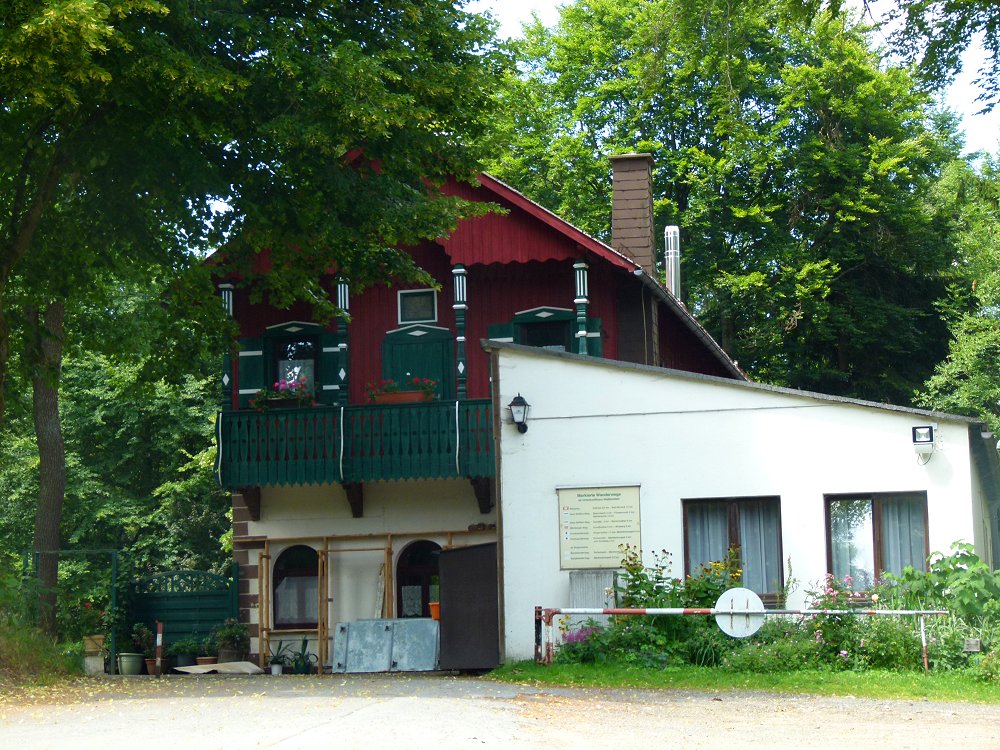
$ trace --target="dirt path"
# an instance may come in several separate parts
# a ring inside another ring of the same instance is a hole
[[[380,748],[391,744],[411,748],[592,748],[651,743],[664,748],[913,748],[1000,749],[1000,706],[772,695],[767,693],[573,689],[505,685],[474,678],[433,675],[355,675],[326,677],[187,677],[84,680],[69,686],[23,694],[0,704],[0,747],[21,750],[140,747],[146,750],[192,748]]]

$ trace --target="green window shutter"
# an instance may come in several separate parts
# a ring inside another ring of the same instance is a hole
[[[240,339],[240,349],[238,357],[239,367],[239,408],[248,408],[248,403],[255,393],[266,385],[268,359],[264,344],[264,339],[259,337]]]
[[[452,333],[446,329],[418,325],[390,332],[384,338],[382,346],[382,376],[400,383],[405,388],[414,377],[428,378],[438,381],[438,397],[450,399],[454,397],[454,350]]]
[[[342,362],[341,357],[338,338],[335,333],[324,331],[318,338],[319,346],[316,391],[314,395],[317,402],[325,404],[334,404],[338,402],[338,395],[343,389],[343,402],[346,402],[346,396],[347,380],[341,378],[340,373],[342,367],[346,375],[346,362]]]

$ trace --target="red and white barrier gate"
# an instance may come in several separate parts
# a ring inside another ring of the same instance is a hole
[[[715,616],[716,622],[721,630],[732,637],[739,638],[749,637],[758,631],[768,616],[784,615],[816,616],[821,615],[881,616],[886,615],[909,616],[919,616],[924,666],[926,672],[928,665],[924,615],[948,615],[948,610],[800,609],[765,609],[760,597],[753,591],[743,588],[735,588],[724,591],[713,608],[549,608],[535,607],[535,660],[539,663],[551,663],[555,648],[555,640],[553,630],[553,618],[557,615],[638,615],[642,616],[687,615]]]

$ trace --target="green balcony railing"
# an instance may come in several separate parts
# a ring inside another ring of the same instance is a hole
[[[219,413],[216,426],[218,447],[216,472],[223,487],[232,488],[255,486],[459,477],[486,477],[494,474],[491,402],[487,399],[455,401],[437,401],[419,404],[302,408],[267,411],[228,411]]]

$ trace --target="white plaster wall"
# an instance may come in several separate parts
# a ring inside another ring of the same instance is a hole
[[[499,352],[499,402],[506,405],[519,392],[531,403],[528,432],[522,435],[506,419],[501,434],[501,523],[506,658],[531,658],[533,651],[533,607],[569,605],[568,571],[559,571],[556,487],[565,486],[640,485],[642,549],[672,552],[675,575],[683,575],[682,499],[742,496],[777,495],[781,500],[783,557],[800,583],[788,605],[801,605],[804,591],[826,574],[825,493],[927,491],[930,550],[945,550],[957,539],[981,542],[974,503],[966,422],[860,406],[676,375],[504,349]],[[936,423],[939,448],[926,465],[919,465],[911,440],[912,425]]]
[[[332,634],[335,623],[381,616],[381,601],[378,597],[379,570],[383,563],[386,534],[400,535],[392,538],[393,572],[399,555],[410,542],[416,539],[428,539],[444,547],[448,544],[448,532],[455,532],[450,543],[455,547],[496,541],[496,531],[492,529],[468,533],[469,526],[496,524],[496,510],[482,515],[468,480],[377,482],[364,484],[364,516],[354,519],[341,485],[262,487],[261,521],[248,523],[249,536],[265,536],[270,539],[271,569],[283,550],[300,542],[321,550],[324,538],[351,535],[363,538],[329,540],[329,620]],[[259,622],[259,613],[255,613],[251,621]]]

